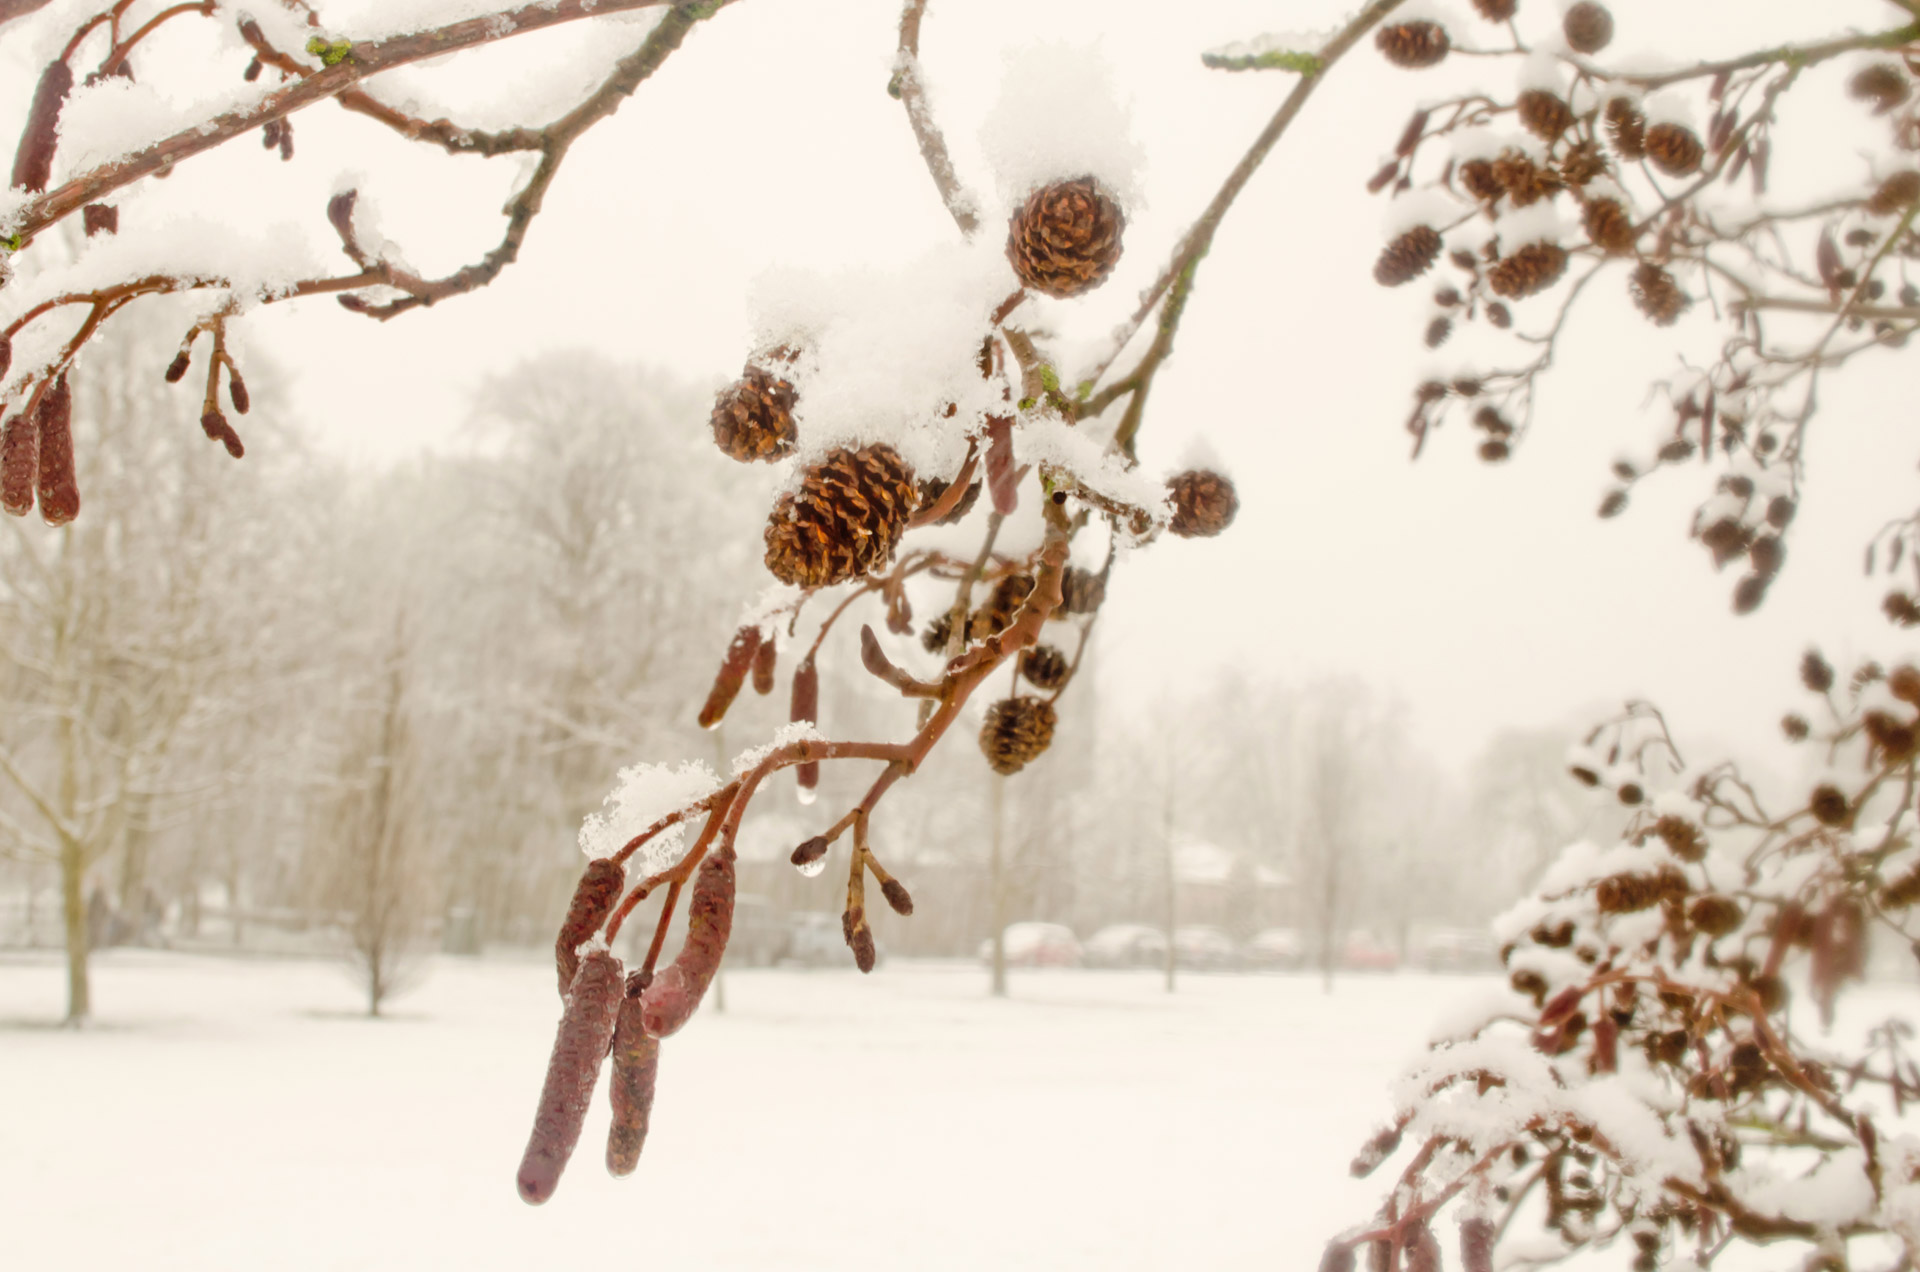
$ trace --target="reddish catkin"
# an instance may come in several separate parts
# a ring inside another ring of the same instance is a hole
[[[39,501],[43,519],[50,526],[64,525],[75,519],[80,508],[71,429],[72,400],[67,378],[63,374],[42,396],[37,412]]]
[[[64,61],[55,61],[46,68],[39,81],[14,164],[11,185],[36,193],[44,191],[50,178],[57,142],[59,115],[74,83],[72,68]]]
[[[33,507],[38,474],[38,425],[34,416],[19,414],[8,419],[0,433],[0,509],[14,516],[25,516]]]
[[[719,724],[744,683],[748,673],[752,667],[762,639],[759,626],[750,624],[740,628],[733,637],[708,697],[699,714],[698,722],[702,728],[710,729]]]
[[[556,1036],[532,1131],[516,1177],[520,1197],[530,1204],[540,1204],[550,1198],[577,1144],[602,1062],[611,1044],[624,994],[623,966],[611,952],[601,949],[588,953],[574,982]]]
[[[733,849],[727,845],[707,856],[697,873],[688,908],[688,932],[680,953],[646,990],[643,1000],[643,1026],[648,1034],[662,1039],[680,1030],[697,1009],[706,990],[718,968],[730,935],[736,880]]]
[[[756,694],[763,696],[770,694],[775,687],[777,662],[777,645],[773,639],[763,639],[756,652],[752,666],[752,681]]]
[[[642,990],[636,973],[628,978],[626,993],[620,1007],[612,1043],[610,1089],[612,1113],[606,1152],[606,1165],[611,1176],[624,1177],[636,1169],[647,1136],[657,1074],[660,1040],[646,1033],[642,1023]]]
[[[795,722],[806,721],[818,723],[819,682],[817,669],[811,651],[795,671],[792,687],[790,719]],[[799,788],[804,791],[810,791],[817,787],[819,775],[819,762],[808,762],[797,766],[796,775]]]
[[[1463,1272],[1492,1272],[1496,1232],[1493,1222],[1484,1218],[1471,1218],[1463,1221],[1460,1226],[1460,1249]]]
[[[610,858],[596,858],[590,862],[579,881],[556,939],[555,950],[559,992],[564,1000],[579,968],[578,948],[594,934],[619,900],[625,881],[624,868]]]

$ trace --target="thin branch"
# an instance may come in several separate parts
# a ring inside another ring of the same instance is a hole
[[[920,76],[919,53],[920,27],[929,0],[906,0],[901,16],[896,70],[888,89],[903,103],[925,164],[953,220],[965,236],[971,238],[980,226],[977,201],[960,183],[944,139],[932,117]]]

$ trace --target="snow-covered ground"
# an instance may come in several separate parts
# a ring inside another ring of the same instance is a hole
[[[442,960],[386,1021],[359,1018],[352,988],[332,965],[113,952],[96,963],[97,1025],[80,1034],[56,1029],[63,981],[51,956],[0,957],[0,1267],[59,1270],[507,1269],[613,1267],[733,1269],[1312,1268],[1327,1234],[1370,1211],[1380,1184],[1349,1181],[1345,1163],[1385,1108],[1387,1084],[1468,980],[1420,976],[1344,978],[1330,997],[1308,976],[1188,976],[1170,997],[1152,974],[1016,973],[1011,1001],[990,1001],[978,968],[893,962],[868,979],[849,972],[746,971],[727,976],[725,1014],[707,1010],[665,1047],[653,1130],[637,1175],[610,1181],[599,1164],[606,1112],[599,1108],[555,1200],[538,1210],[519,1202],[512,1183],[557,1015],[551,968],[534,962]],[[1883,1011],[1911,988],[1864,993]]]

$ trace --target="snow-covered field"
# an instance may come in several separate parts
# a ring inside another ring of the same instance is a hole
[[[332,965],[113,952],[96,963],[97,1025],[80,1034],[56,1028],[63,981],[50,956],[0,958],[0,1266],[36,1270],[508,1269],[614,1267],[745,1269],[1261,1269],[1314,1267],[1326,1235],[1371,1210],[1380,1184],[1349,1181],[1344,1165],[1385,1107],[1386,1084],[1470,981],[1435,977],[1344,978],[1330,998],[1310,976],[1188,976],[1170,997],[1152,974],[1016,973],[1012,1001],[990,1001],[978,968],[893,962],[874,975],[753,970],[727,976],[725,1014],[707,1010],[665,1047],[653,1132],[637,1175],[610,1181],[599,1162],[606,1113],[599,1109],[554,1202],[535,1210],[518,1201],[512,1183],[557,1014],[551,968],[534,962],[442,960],[386,1021],[359,1018],[352,988]],[[1870,990],[1881,1011],[1912,992]]]

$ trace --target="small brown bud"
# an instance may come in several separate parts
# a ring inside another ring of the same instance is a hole
[[[1802,684],[1811,692],[1824,694],[1832,688],[1834,681],[1834,672],[1832,667],[1816,649],[1808,649],[1803,655],[1800,665],[1799,673]]]
[[[1745,914],[1738,903],[1731,898],[1717,894],[1708,894],[1695,900],[1688,910],[1688,920],[1692,926],[1710,937],[1715,938],[1726,935],[1738,927]]]
[[[1831,827],[1844,827],[1852,821],[1852,811],[1846,796],[1835,785],[1824,783],[1815,787],[1810,796],[1809,811],[1820,823]]]
[[[1796,714],[1788,714],[1782,718],[1782,731],[1789,741],[1796,742],[1803,741],[1810,735],[1810,727],[1808,721],[1803,717]]]
[[[250,411],[250,394],[244,381],[237,369],[228,366],[228,387],[230,400],[237,413],[244,415]]]
[[[184,347],[175,357],[169,365],[165,373],[165,380],[169,383],[176,383],[183,379],[191,364],[190,352]]]
[[[897,879],[889,878],[882,882],[881,887],[884,897],[892,909],[901,916],[910,916],[913,912],[913,903],[909,892]]]
[[[804,867],[824,857],[831,845],[825,837],[816,836],[805,841],[794,850],[790,856],[790,863],[796,867]]]

